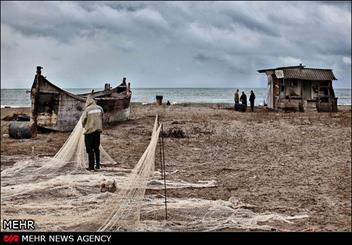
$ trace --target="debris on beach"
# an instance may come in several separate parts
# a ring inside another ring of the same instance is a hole
[[[112,192],[112,193],[116,191],[117,187],[116,189],[116,184],[115,180],[108,180],[101,183],[100,188],[100,192]]]
[[[19,114],[13,113],[15,114],[5,116],[2,120],[5,121],[30,121],[30,116],[25,114]]]
[[[164,137],[171,138],[185,138],[186,136],[186,135],[182,128],[177,127],[173,127],[168,129],[167,130],[162,132],[162,136]]]

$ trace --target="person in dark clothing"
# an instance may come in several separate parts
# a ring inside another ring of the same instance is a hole
[[[100,152],[99,148],[100,144],[100,132],[95,131],[95,132],[88,134],[85,135],[85,142],[86,150],[88,154],[89,166],[87,169],[88,170],[94,170],[94,163],[96,163],[96,169],[100,169]]]
[[[234,99],[235,103],[234,108],[235,110],[239,110],[239,105],[238,107],[239,103],[239,100],[240,102],[239,97],[239,91],[238,88],[234,94]]]
[[[88,154],[89,164],[89,168],[86,170],[94,170],[94,161],[96,164],[96,169],[100,169],[100,153],[99,149],[100,143],[100,135],[102,131],[103,111],[102,107],[96,104],[92,96],[88,95],[84,111],[81,119],[84,130],[85,142],[86,150]]]
[[[243,112],[245,112],[247,109],[247,98],[246,94],[242,91],[242,93],[240,97],[241,104],[239,106],[239,110]]]
[[[245,105],[246,107],[247,105],[247,97],[245,93],[243,91],[242,94],[240,98],[241,104]]]
[[[249,99],[252,113],[254,111],[254,107],[255,95],[253,91],[251,90],[250,98]]]
[[[234,95],[234,99],[236,105],[237,104],[239,103],[239,90],[237,89]]]

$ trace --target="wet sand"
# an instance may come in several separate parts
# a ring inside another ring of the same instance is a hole
[[[216,180],[216,187],[202,188],[185,188],[168,190],[168,198],[199,198],[213,200],[227,200],[231,197],[235,197],[247,204],[253,205],[256,212],[274,212],[291,215],[304,212],[310,216],[306,219],[298,220],[291,224],[277,224],[278,228],[295,231],[351,231],[351,106],[340,106],[338,113],[284,113],[268,112],[257,108],[257,112],[236,112],[224,105],[209,105],[191,104],[164,106],[132,104],[130,120],[105,129],[102,136],[102,144],[111,157],[123,167],[133,168],[143,153],[150,140],[151,128],[154,122],[155,114],[159,114],[165,135],[165,150],[166,170],[175,174],[168,176],[169,180],[183,180],[189,182],[196,182],[200,180]],[[53,156],[61,147],[71,133],[39,133],[36,138],[19,140],[7,137],[9,121],[1,120],[1,166],[2,170],[12,165],[20,159],[36,156]],[[19,114],[29,112],[29,108],[1,108],[1,119],[14,113]],[[147,194],[157,193],[148,189]],[[156,162],[157,168],[159,163],[157,157]]]

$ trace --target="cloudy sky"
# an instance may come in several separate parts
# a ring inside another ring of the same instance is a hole
[[[308,67],[331,68],[338,79],[333,86],[342,88],[351,87],[351,2],[345,2],[162,2],[24,2],[1,2],[1,87],[6,88],[27,88],[31,86],[37,65],[44,66],[43,73],[51,81],[64,88],[102,87],[106,81],[116,85],[125,75],[134,87],[266,87],[266,77],[256,72],[257,69],[268,68],[302,63]]]

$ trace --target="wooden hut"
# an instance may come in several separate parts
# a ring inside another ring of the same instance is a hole
[[[265,73],[268,79],[267,88],[268,88],[266,100],[267,107],[274,110],[295,111],[308,111],[331,112],[337,112],[337,99],[333,90],[332,81],[336,79],[331,69],[307,68],[301,64],[298,66],[292,66],[273,68],[258,70],[259,73]]]

